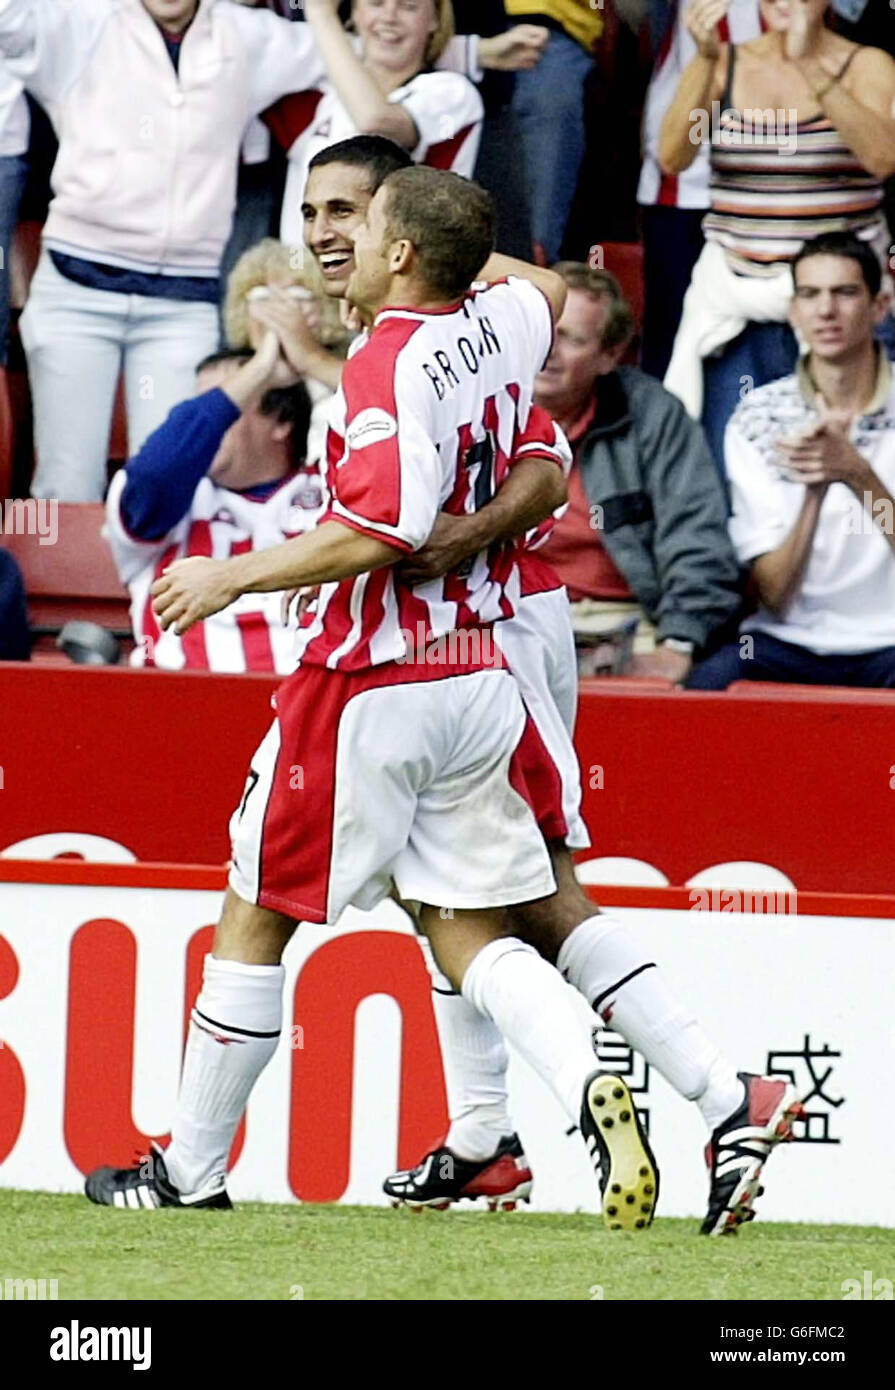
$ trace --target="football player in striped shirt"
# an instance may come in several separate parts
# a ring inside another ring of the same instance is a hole
[[[396,886],[403,899],[420,902],[420,921],[451,984],[497,1024],[543,1077],[602,1163],[601,1180],[626,1186],[644,1227],[653,1215],[658,1176],[625,1086],[595,1067],[590,1040],[559,973],[525,942],[505,934],[505,907],[551,896],[556,884],[539,822],[566,832],[552,767],[491,631],[493,622],[511,612],[517,569],[506,546],[480,553],[460,572],[417,584],[401,575],[400,561],[424,545],[440,509],[484,505],[500,484],[546,466],[560,477],[567,447],[557,432],[552,450],[516,456],[534,411],[530,393],[565,298],[564,281],[547,271],[506,278],[515,265],[488,261],[495,283],[467,288],[494,248],[494,208],[484,191],[457,175],[416,167],[389,176],[355,234],[350,297],[374,326],[346,366],[334,405],[328,445],[330,508],[314,532],[269,550],[222,561],[196,558],[175,562],[154,587],[159,623],[180,633],[246,594],[322,585],[314,620],[298,633],[299,668],[278,690],[274,723],[253,759],[243,800],[233,818],[231,881],[192,1020],[171,1144],[151,1165],[89,1174],[86,1193],[95,1202],[124,1207],[226,1207],[226,1159],[252,1087],[278,1044],[284,979],[280,956],[298,921],[334,922],[349,903],[369,910]]]
[[[355,247],[356,269],[351,282],[357,302],[380,310],[370,341],[356,355],[352,364],[365,361],[366,372],[362,376],[347,368],[341,393],[344,419],[337,421],[331,448],[333,517],[342,516],[361,533],[388,534],[386,527],[401,526],[405,506],[420,508],[424,490],[381,487],[389,469],[420,456],[434,435],[438,444],[429,483],[441,481],[442,504],[487,501],[490,488],[515,467],[520,478],[525,462],[514,462],[508,422],[515,418],[506,397],[526,416],[526,402],[522,396],[549,348],[549,329],[537,344],[534,366],[529,362],[525,373],[510,359],[523,344],[525,336],[513,333],[510,321],[514,309],[508,292],[527,303],[529,330],[540,316],[543,330],[545,309],[528,288],[510,282],[456,301],[417,304],[382,312],[382,301],[376,303],[377,274],[382,288],[397,278],[404,295],[399,296],[398,305],[412,304],[399,264],[395,275],[387,276],[399,246],[416,256],[414,237],[423,245],[439,242],[439,234],[452,224],[448,206],[410,199],[410,204],[395,208],[389,197],[375,226],[376,199],[370,210],[369,242],[360,228]],[[439,635],[442,641],[459,626],[467,631],[472,613],[479,613],[480,620],[511,611],[514,591],[518,595],[518,578],[499,555],[490,565],[485,557],[477,556],[468,574],[449,574],[443,579],[408,588],[396,579],[392,590],[367,584],[364,575],[357,585],[327,586],[317,629],[305,629],[303,648],[305,662],[359,672],[389,661],[396,635],[413,649],[413,615],[424,625],[425,658],[431,658],[430,635],[438,652],[437,614],[457,605],[446,621],[449,626]],[[689,1017],[675,1006],[662,1020],[665,1035],[678,1033],[659,1067],[667,1074],[671,1064],[689,1064],[690,1077],[700,1064],[711,1073],[701,1091],[713,1090],[716,1105],[724,1085],[731,1078],[736,1091],[724,1129],[731,1143],[714,1145],[712,1197],[714,1229],[748,1219],[758,1177],[772,1142],[792,1120],[794,1098],[783,1083],[734,1074]],[[568,1085],[571,1067],[577,1085],[583,1063],[581,1030],[566,1016],[560,1035],[564,1040],[566,1060],[560,1063],[555,1040],[559,1014],[552,1021],[549,1039],[538,1029],[538,1015],[527,1008],[535,1002],[526,990],[534,984],[533,961],[517,939],[512,945],[490,936],[481,949],[473,950],[454,920],[446,931],[444,919],[431,917],[431,909],[422,911],[440,963],[467,1000],[496,1023],[513,1042],[524,1036],[523,1051],[560,1094]],[[656,1170],[644,1136],[639,1130],[626,1088],[615,1077],[586,1079],[589,1090],[579,1118],[593,1155],[601,1159],[604,1214],[610,1225],[647,1226],[655,1206]],[[590,995],[595,969],[614,972],[602,999],[628,1018],[628,1034],[640,1019],[646,1023],[646,1042],[651,1052],[659,1039],[649,1014],[670,1001],[651,962],[644,962],[617,922],[596,916],[588,904],[588,922],[568,923],[559,958],[571,980]],[[242,809],[262,782],[262,797],[253,804],[266,811],[249,815],[243,828],[236,827],[234,880],[249,898],[264,902],[263,891],[274,908],[290,907],[293,915],[309,918],[304,902],[298,912],[292,887],[292,901],[277,890],[277,856],[288,845],[289,815],[284,806],[270,815],[271,802],[276,809],[276,765],[286,766],[288,759],[275,758],[280,735],[276,726],[260,750]],[[175,568],[172,580],[160,589],[161,620],[187,626],[208,610],[232,598],[233,565],[226,580],[217,566],[193,562]],[[509,381],[504,374],[505,395],[489,412],[489,395],[478,399],[478,410],[470,411],[469,381],[484,371],[487,362],[492,376],[494,363],[490,360],[504,350],[500,343],[513,344],[503,365],[510,373]],[[145,1200],[137,1191],[141,1181],[135,1175],[106,1170],[92,1177],[93,1199],[133,1203]],[[337,862],[334,842],[303,855],[305,872],[318,875],[322,866],[329,909],[340,899],[333,898],[333,877],[345,870]],[[540,824],[548,838],[561,842],[569,832],[557,797],[542,797]],[[395,357],[382,381],[368,375],[370,348],[377,342],[377,333],[387,327],[387,335],[379,334],[381,348],[387,339]],[[393,863],[393,875],[403,897],[433,902],[433,895]],[[193,1201],[215,1200],[223,1190],[223,1164],[227,1145],[218,1158],[217,1183],[191,1190]],[[189,1149],[189,1115],[175,1128],[175,1148],[168,1158],[183,1165],[185,1149]],[[307,572],[266,567],[266,585],[285,587],[284,579],[306,580]],[[239,911],[229,901],[220,932],[224,942],[240,933]],[[538,977],[546,992],[540,999],[542,1023],[559,1006],[559,996],[550,996],[549,974]],[[204,1013],[200,999],[191,1048],[197,1057],[201,1051],[200,1019],[220,1026],[220,1019]],[[352,506],[355,488],[361,498],[370,495],[374,477],[378,484],[373,516]],[[339,471],[355,461],[355,455],[370,449],[362,472],[355,470],[347,486],[339,479]],[[555,933],[552,950],[562,925],[549,904],[540,918],[547,931]],[[499,834],[499,824],[490,827],[489,847],[497,859],[508,847]],[[351,804],[352,813],[335,823],[350,827],[362,823],[363,800]],[[163,1199],[176,1202],[191,1192],[175,1179]],[[519,764],[544,779],[545,764],[542,758],[525,758]],[[367,885],[353,901],[367,905],[367,892],[381,895],[383,884]],[[635,968],[620,976],[616,968],[622,956],[637,957]],[[265,853],[257,854],[263,822],[265,852],[271,867],[262,891]],[[530,910],[529,930],[533,931],[543,903]],[[408,174],[394,176],[378,198],[391,195],[394,184]],[[210,968],[206,982],[210,994],[220,982]],[[293,877],[300,854],[297,843],[289,857]],[[440,434],[436,419],[453,421],[453,428]],[[144,1195],[161,1201],[157,1172],[152,1192]],[[431,392],[439,406],[449,403],[433,420]],[[604,1134],[600,1127],[617,1119],[620,1127],[612,1136],[608,1125]],[[187,1055],[184,1090],[189,1092],[190,1050]],[[467,873],[470,866],[462,846],[458,858]],[[418,662],[423,655],[419,641],[410,661]],[[394,219],[408,235],[395,238]],[[430,265],[433,278],[440,274],[437,259]],[[358,844],[350,868],[357,875]],[[424,236],[427,217],[437,217]],[[510,901],[503,875],[503,901]],[[478,483],[483,471],[488,480],[480,490]],[[330,818],[317,819],[325,832]],[[482,914],[478,914],[476,932],[482,931]],[[366,292],[361,247],[366,258]],[[430,855],[426,866],[431,870],[436,860]],[[467,463],[476,471],[470,482]],[[553,768],[546,772],[547,782],[553,778]],[[407,718],[401,723],[406,741]],[[380,734],[386,729],[381,718],[378,725]],[[569,1113],[575,1110],[565,1093]],[[454,229],[455,242],[464,232]],[[484,301],[489,311],[486,316],[481,306]],[[122,1185],[132,1196],[122,1196]],[[381,749],[375,767],[381,767]],[[202,1087],[192,1086],[194,1097]],[[482,947],[481,934],[474,945]],[[241,872],[253,881],[238,878]]]
[[[543,904],[517,913],[516,929],[554,960],[562,950],[569,979],[598,1011],[655,1065],[684,1098],[698,1102],[712,1138],[709,1150],[710,1193],[705,1230],[721,1230],[730,1219],[729,1200],[745,1219],[750,1206],[736,1205],[746,1168],[754,1179],[754,1159],[736,1148],[743,1135],[743,1107],[760,1154],[767,1154],[768,1126],[762,1108],[774,1111],[782,1093],[781,1083],[740,1076],[670,994],[660,976],[616,917],[598,912],[577,882],[570,851],[588,847],[590,841],[580,814],[580,774],[572,740],[577,706],[577,672],[566,594],[556,574],[537,552],[553,526],[550,514],[517,547],[519,582],[513,617],[501,621],[496,633],[561,782],[566,832],[549,843],[559,893]],[[513,1206],[531,1194],[532,1172],[509,1116],[506,1047],[498,1029],[449,984],[425,950],[433,980],[433,1002],[444,1059],[451,1124],[442,1144],[422,1157],[417,1167],[387,1177],[384,1191],[396,1204],[444,1206],[459,1200],[483,1198],[492,1206]],[[307,240],[332,295],[343,296],[354,268],[352,236],[377,188],[392,168],[406,166],[407,156],[387,140],[362,136],[322,152],[312,163],[303,208]],[[462,565],[482,547],[525,532],[543,511],[543,499],[533,490],[501,488],[486,506],[461,516],[442,511],[428,542],[403,569],[418,579],[437,578]],[[603,1206],[607,1224],[614,1225],[620,1210],[609,1192]],[[288,321],[282,317],[271,321],[284,331]],[[656,1018],[672,1022],[660,1031]]]

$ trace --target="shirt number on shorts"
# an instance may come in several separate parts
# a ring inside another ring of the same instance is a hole
[[[239,819],[241,820],[244,814],[249,796],[256,786],[259,779],[259,773],[252,769],[249,773],[240,806],[239,813]]]

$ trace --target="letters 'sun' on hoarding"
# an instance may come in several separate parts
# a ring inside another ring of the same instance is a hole
[[[172,1121],[185,1024],[219,909],[221,872],[91,866],[21,866],[0,862],[0,1185],[76,1192],[85,1170],[102,1163],[131,1163]],[[769,914],[729,911],[730,899],[715,901],[679,890],[673,911],[649,905],[617,909],[738,1067],[791,1075],[806,1100],[807,1117],[772,1166],[761,1219],[895,1225],[895,1189],[874,1179],[895,1147],[895,1116],[879,1104],[895,1040],[888,997],[878,981],[895,976],[895,924],[888,919],[785,910]],[[427,973],[419,947],[399,909],[388,903],[371,915],[351,912],[334,928],[302,927],[288,950],[283,1036],[276,1055],[258,1083],[234,1151],[231,1190],[236,1200],[380,1202],[383,1175],[416,1160],[445,1129],[445,1093]],[[699,1116],[609,1030],[595,1042],[600,1064],[623,1072],[631,1085],[663,1170],[661,1214],[697,1217],[703,1210],[706,1181],[701,1155],[705,1136]],[[533,1207],[546,1210],[596,1210],[595,1188],[584,1149],[551,1095],[521,1060],[513,1057],[510,1074],[511,1110],[535,1172]]]

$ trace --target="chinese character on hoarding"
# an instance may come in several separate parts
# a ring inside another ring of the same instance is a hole
[[[637,1107],[638,1117],[645,1133],[649,1135],[649,1120],[648,1097],[650,1074],[649,1066],[640,1054],[635,1052],[622,1036],[610,1029],[595,1027],[592,1031],[592,1045],[601,1067],[624,1078],[633,1096],[645,1096],[645,1105]]]
[[[845,1102],[845,1096],[836,1098],[824,1090],[834,1068],[832,1064],[823,1066],[828,1060],[841,1057],[841,1052],[832,1050],[827,1043],[821,1048],[811,1046],[810,1036],[806,1033],[802,1049],[791,1051],[768,1051],[767,1074],[785,1077],[796,1087],[806,1111],[803,1118],[794,1122],[794,1142],[836,1144],[842,1141],[830,1134],[831,1110],[835,1111]]]

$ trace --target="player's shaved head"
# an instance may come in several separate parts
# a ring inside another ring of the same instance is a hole
[[[496,215],[492,197],[477,184],[454,173],[416,166],[390,174],[381,187],[386,200],[387,238],[393,242],[405,239],[413,244],[419,277],[439,296],[449,299],[460,297],[477,276],[494,250],[496,235]]]

